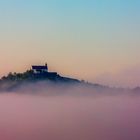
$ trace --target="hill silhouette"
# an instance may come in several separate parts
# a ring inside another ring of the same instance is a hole
[[[75,84],[82,83],[79,80],[71,78],[65,77],[63,77],[59,75],[56,73],[48,72],[34,73],[33,70],[27,70],[26,72],[22,73],[14,73],[16,72],[12,73],[10,72],[7,76],[3,76],[0,80],[0,89],[1,91],[13,89],[16,87],[17,87],[24,83],[29,83],[44,82],[42,81],[48,82],[46,81],[51,82],[57,84],[63,83],[68,84]]]
[[[50,83],[54,85],[52,86],[56,86],[57,85],[58,87],[63,85],[63,87],[68,86],[78,86],[82,87],[82,89],[86,88],[98,91],[101,93],[106,91],[107,92],[115,93],[119,91],[119,92],[123,92],[125,91],[127,92],[140,93],[140,88],[138,87],[131,90],[120,88],[111,88],[107,86],[105,86],[98,84],[89,83],[82,80],[83,81],[81,81],[77,79],[66,77],[60,76],[58,73],[54,72],[48,72],[48,67],[40,66],[34,67],[34,66],[32,67],[36,69],[31,69],[26,71],[22,73],[15,73],[17,72],[12,73],[10,72],[7,76],[3,76],[0,80],[0,91],[3,92],[11,92],[15,91],[20,88],[24,85],[24,87],[29,87],[27,86],[31,84],[34,85],[37,83],[42,82],[46,83],[43,86],[47,87],[49,82]],[[45,68],[45,72],[44,70]]]

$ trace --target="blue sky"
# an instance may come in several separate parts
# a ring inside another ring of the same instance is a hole
[[[22,71],[32,63],[41,63],[47,60],[50,64],[52,69],[67,75],[92,81],[95,81],[101,75],[105,75],[106,73],[113,74],[120,73],[126,69],[139,67],[140,63],[139,60],[140,43],[139,39],[140,33],[140,1],[136,0],[89,0],[49,0],[51,1],[43,0],[5,0],[0,2],[0,53],[0,62],[3,69],[0,71],[1,75],[15,70]],[[5,66],[5,62],[3,61],[4,59],[9,66]],[[104,82],[108,85],[108,80]],[[115,81],[117,79],[111,78]],[[102,81],[102,77],[99,82]]]

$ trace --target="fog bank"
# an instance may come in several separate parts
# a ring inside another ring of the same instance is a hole
[[[0,93],[0,139],[3,140],[95,140],[140,140],[140,135],[139,131],[140,129],[140,114],[139,110],[140,106],[140,96],[132,96],[129,94],[119,94],[109,93],[98,90],[89,91],[88,95],[88,89],[81,89],[81,87],[59,87],[41,88],[42,83],[39,87],[40,87],[40,94],[38,87],[32,87],[32,90],[26,90],[30,87],[25,89],[23,88],[14,93]],[[28,95],[29,91],[32,92]],[[99,94],[101,96],[96,96]]]

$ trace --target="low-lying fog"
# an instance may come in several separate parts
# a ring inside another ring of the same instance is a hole
[[[29,86],[25,91],[23,87],[15,93],[0,93],[0,140],[140,140],[140,99],[139,95],[133,96],[128,93],[111,93],[103,92],[105,93],[100,94],[100,90],[97,91],[93,90],[93,91],[86,89],[74,87],[71,86],[67,88],[62,87],[60,88],[54,86],[46,89],[42,89],[43,85],[40,84],[37,88]],[[27,90],[29,87],[31,94]]]

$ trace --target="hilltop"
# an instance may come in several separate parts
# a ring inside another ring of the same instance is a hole
[[[131,90],[120,88],[112,88],[98,84],[89,83],[84,81],[81,81],[77,79],[66,77],[61,76],[56,72],[50,72],[49,73],[47,64],[44,65],[46,66],[32,66],[32,69],[26,71],[22,73],[15,73],[17,72],[12,73],[10,72],[7,76],[3,76],[0,80],[0,91],[3,92],[12,92],[18,90],[24,86],[24,88],[28,88],[29,91],[30,89],[29,85],[36,86],[37,86],[37,83],[43,82],[43,86],[47,88],[50,83],[52,87],[52,88],[57,86],[57,88],[59,87],[63,87],[63,88],[72,86],[79,87],[84,90],[85,89],[90,89],[91,91],[95,90],[100,92],[101,93],[106,91],[107,92],[115,93],[119,91],[120,92],[127,92],[140,93],[140,88],[137,87],[137,88]],[[39,89],[41,87],[38,87],[38,91]]]
[[[57,74],[53,74],[48,72],[42,73],[35,73],[31,70],[27,70],[26,72],[22,73],[10,73],[6,76],[3,76],[0,80],[0,91],[11,91],[19,87],[24,84],[28,84],[40,82],[48,82],[56,84],[77,84],[81,82],[79,80],[66,77],[63,77]]]
[[[49,73],[47,64],[44,65],[46,66],[32,66],[32,68],[31,69],[26,71],[22,73],[15,73],[17,72],[12,73],[10,72],[7,76],[3,76],[0,80],[0,91],[14,91],[20,88],[24,85],[24,87],[26,87],[31,84],[34,85],[37,83],[42,82],[46,83],[44,85],[46,88],[48,84],[49,83],[53,84],[53,86],[62,86],[63,84],[63,87],[68,86],[66,87],[75,85],[77,86],[94,87],[101,89],[103,88],[107,88],[107,87],[96,84],[86,83],[88,82],[81,81],[77,79],[66,77],[61,76],[56,72],[50,72]]]
[[[60,76],[59,74],[55,73],[56,74],[47,72],[43,73],[34,73],[33,70],[27,70],[26,72],[22,73],[10,73],[6,76],[2,77],[0,81],[0,92],[16,92],[21,93],[19,92],[30,93],[35,93],[44,92],[49,90],[50,91],[51,89],[51,93],[56,92],[56,94],[59,90],[59,94],[62,93],[67,92],[74,89],[77,90],[77,93],[80,89],[81,94],[85,94],[85,96],[90,89],[90,95],[94,90],[98,91],[97,90],[101,92],[109,89],[108,87],[96,84],[94,84],[90,83],[67,77]]]

